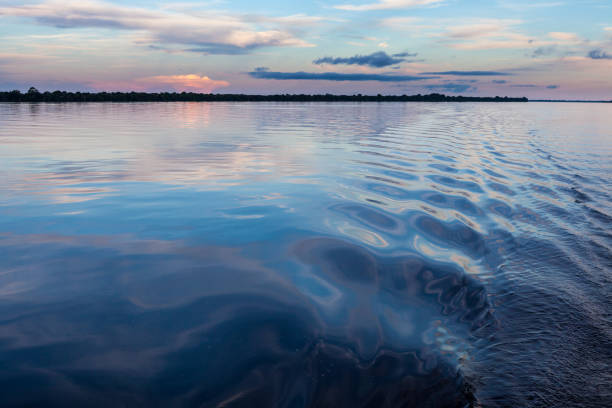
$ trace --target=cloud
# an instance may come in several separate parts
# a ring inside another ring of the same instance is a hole
[[[352,57],[345,58],[339,57],[336,58],[332,57],[326,57],[318,59],[312,62],[319,65],[323,64],[340,65],[338,64],[351,65],[357,65],[374,67],[379,68],[398,64],[405,61],[404,55],[405,56],[411,55],[406,53],[396,54],[392,56],[383,51],[379,51],[368,55],[356,55]]]
[[[397,53],[392,55],[393,57],[402,58],[411,57],[415,57],[419,54],[417,53],[412,53],[405,52],[401,53]]]
[[[608,59],[612,59],[612,54],[608,54],[608,53],[600,49],[594,49],[596,50],[591,50],[587,55],[587,57],[596,60]]]
[[[295,46],[302,47],[311,45],[295,37],[290,31],[283,29],[258,29],[246,20],[233,16],[218,14],[213,12],[185,14],[166,10],[152,10],[141,8],[124,6],[93,0],[49,0],[41,3],[0,7],[0,15],[22,17],[35,19],[38,23],[63,28],[108,28],[141,31],[148,35],[148,41],[169,44],[189,45],[198,52],[229,54],[264,46]],[[289,21],[298,17],[292,16]]]
[[[444,71],[440,72],[424,72],[420,75],[444,75],[465,76],[508,76],[513,74],[503,72],[491,71]]]
[[[388,27],[397,30],[413,30],[422,28],[422,25],[418,24],[422,22],[422,18],[412,17],[390,17],[379,21],[379,24],[385,27]]]
[[[471,85],[463,83],[447,83],[443,84],[438,84],[426,85],[425,88],[429,90],[440,90],[453,93],[459,93],[469,91],[467,90],[475,91],[477,88]]]
[[[206,76],[201,76],[193,74],[186,75],[154,76],[152,77],[144,78],[140,81],[152,84],[157,84],[160,86],[167,86],[178,91],[187,91],[210,92],[215,89],[222,87],[226,87],[230,85],[229,82],[221,80],[213,80]]]
[[[445,32],[439,34],[442,38],[441,42],[455,49],[471,50],[505,49],[535,47],[534,39],[523,34],[517,31],[515,27],[523,23],[521,20],[508,19],[471,19],[463,24],[455,26],[448,27]],[[447,26],[452,23],[446,23]]]
[[[112,90],[120,90],[155,91],[165,91],[169,90],[178,91],[209,93],[217,88],[229,86],[228,82],[220,80],[213,80],[207,76],[191,74],[185,75],[165,75],[139,78],[129,81],[119,81],[115,82],[109,81],[105,81],[95,82],[91,84],[94,89],[111,91]]]
[[[505,84],[508,82],[505,80],[493,80],[492,83],[497,84]]]
[[[535,88],[539,86],[532,84],[515,84],[510,86],[513,86],[511,87],[524,88]]]
[[[380,0],[373,3],[361,4],[363,5],[346,4],[334,6],[337,9],[351,11],[369,11],[374,10],[397,9],[429,5],[443,2],[445,0]]]
[[[318,16],[313,16],[301,14],[288,15],[290,16],[273,17],[257,15],[250,15],[244,16],[245,20],[260,23],[269,23],[280,24],[288,26],[313,26],[330,21],[343,22],[344,20],[330,18]]]
[[[485,21],[472,24],[461,25],[448,28],[444,35],[451,38],[465,39],[466,38],[476,38],[487,37],[501,32],[510,25],[517,23],[516,21],[492,20],[483,20]]]
[[[288,80],[316,80],[339,81],[367,81],[390,82],[401,82],[416,81],[436,78],[436,77],[397,75],[375,74],[347,73],[326,72],[322,73],[301,72],[275,72],[269,71],[265,68],[260,68],[248,73],[251,77],[259,79]]]
[[[577,34],[573,33],[563,32],[551,32],[547,35],[553,39],[564,42],[581,42],[580,38]]]
[[[553,45],[552,46],[540,47],[537,48],[533,51],[532,56],[534,58],[551,55],[555,53],[556,51],[556,47],[557,46]]]
[[[35,64],[39,64],[45,61],[57,59],[57,58],[52,56],[38,55],[31,55],[15,53],[0,53],[0,65],[16,65]]]
[[[456,49],[469,50],[481,50],[527,48],[537,48],[533,56],[537,57],[550,50],[550,46],[561,45],[576,45],[584,41],[576,33],[566,32],[549,32],[544,39],[540,39],[527,35],[519,31],[517,27],[524,23],[520,20],[506,19],[472,19],[461,25],[448,27],[440,36],[444,38],[440,42]]]
[[[545,87],[548,89],[557,89],[561,86],[557,85],[549,85]]]

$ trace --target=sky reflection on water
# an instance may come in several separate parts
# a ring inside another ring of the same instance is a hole
[[[571,400],[578,406],[605,406],[609,398],[610,292],[612,146],[608,105],[552,104],[288,104],[162,103],[158,104],[0,104],[0,384],[3,406],[29,404],[106,406],[119,403],[136,406],[464,406],[477,398],[485,406],[536,406]]]

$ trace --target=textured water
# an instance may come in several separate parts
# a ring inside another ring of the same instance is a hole
[[[457,104],[147,103],[141,104],[0,104],[0,406],[371,407],[489,407],[612,406],[612,104]]]

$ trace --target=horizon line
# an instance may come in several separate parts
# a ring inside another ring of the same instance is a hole
[[[300,97],[304,99],[313,98],[319,99],[330,98],[338,98],[342,101],[356,101],[374,99],[382,99],[399,100],[413,98],[427,98],[431,99],[479,101],[504,100],[527,102],[565,102],[588,103],[612,103],[612,100],[572,99],[529,99],[524,96],[515,97],[505,96],[482,96],[448,95],[436,92],[425,94],[364,94],[360,93],[346,94],[318,93],[275,93],[267,94],[245,93],[220,93],[189,91],[137,91],[133,90],[117,91],[91,91],[87,90],[77,91],[56,90],[39,92],[35,87],[30,87],[27,93],[17,89],[9,90],[0,90],[0,102],[81,102],[73,98],[77,95],[97,96],[108,95],[113,96],[136,95],[153,97],[158,96],[171,96],[175,97],[188,96],[203,98],[250,98],[267,100],[293,98],[298,102]],[[37,100],[43,97],[63,95],[67,100]],[[22,100],[25,97],[32,100]],[[106,102],[113,102],[106,100],[99,100]],[[182,101],[178,98],[173,101]],[[83,102],[96,102],[92,100]],[[139,102],[144,100],[133,100]],[[158,100],[162,101],[172,101],[170,100]]]

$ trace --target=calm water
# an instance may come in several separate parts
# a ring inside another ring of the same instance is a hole
[[[141,104],[0,104],[0,406],[75,406],[322,407],[611,406],[612,397],[612,104],[317,104],[145,103]]]

